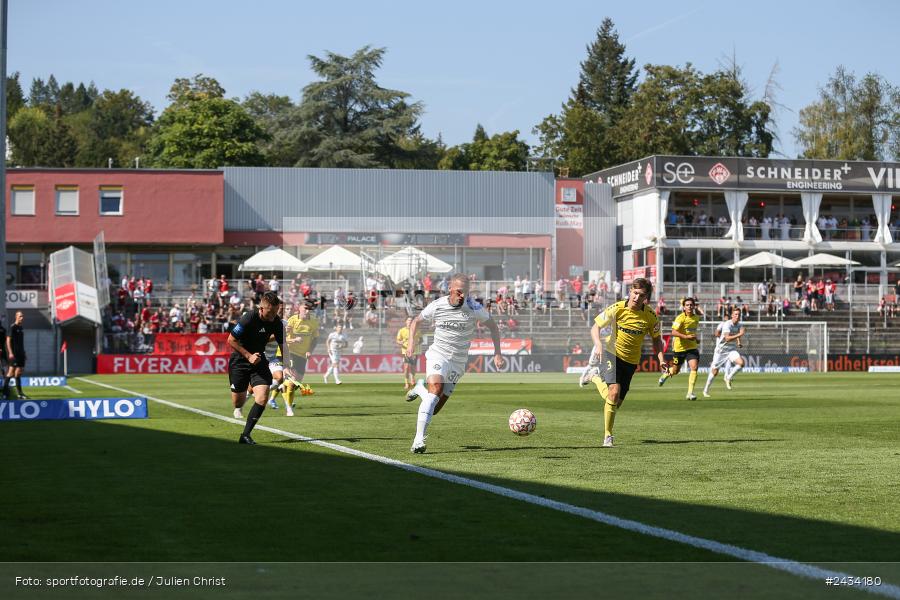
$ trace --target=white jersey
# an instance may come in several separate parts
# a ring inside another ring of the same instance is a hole
[[[330,333],[327,339],[326,344],[327,349],[330,354],[339,354],[344,347],[348,344],[346,336],[342,333],[338,333],[335,331]]]
[[[737,340],[733,339],[729,341],[725,341],[726,335],[737,335],[744,326],[740,321],[735,325],[730,319],[719,324],[716,329],[718,335],[715,348],[715,353],[726,354],[736,350]]]
[[[477,322],[483,322],[491,319],[489,314],[480,304],[468,297],[461,308],[455,308],[449,305],[449,296],[444,296],[428,305],[419,315],[422,320],[433,322],[435,332],[433,342],[428,352],[438,353],[446,359],[454,361],[466,361],[470,344],[475,334]]]

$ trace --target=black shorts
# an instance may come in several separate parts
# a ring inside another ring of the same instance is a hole
[[[307,360],[305,355],[290,354],[290,367],[293,371],[298,381],[302,381],[303,377],[304,377],[307,364]]]
[[[415,366],[417,362],[417,356],[408,357],[405,355],[403,355],[403,360],[404,364],[407,364],[411,366],[416,367]]]
[[[689,360],[693,359],[699,361],[700,357],[698,349],[691,349],[681,352],[675,352],[673,362],[677,365],[681,365],[686,364]]]
[[[600,376],[607,385],[618,384],[620,389],[619,398],[620,401],[624,400],[629,390],[631,381],[637,367],[637,364],[632,364],[604,352],[600,367]]]
[[[9,367],[25,369],[27,357],[24,353],[18,353],[14,355],[14,359],[9,362]]]
[[[234,354],[230,357],[228,371],[229,381],[232,392],[237,393],[247,392],[248,387],[255,387],[261,385],[270,386],[273,380],[271,372],[268,365],[268,361],[263,357],[258,363],[254,365],[241,356]]]

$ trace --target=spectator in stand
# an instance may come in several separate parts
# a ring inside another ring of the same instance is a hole
[[[303,297],[304,301],[309,299],[312,291],[312,287],[308,279],[302,279],[299,288],[300,293]]]
[[[782,314],[786,317],[790,315],[792,305],[788,297],[784,297],[782,301]]]
[[[280,281],[278,275],[273,273],[272,277],[269,282],[268,287],[269,290],[274,292],[280,295]]]
[[[609,286],[605,278],[602,278],[598,286],[598,302],[606,304],[609,292]]]
[[[210,326],[208,321],[206,317],[202,317],[198,323],[197,332],[199,334],[206,334],[210,332]]]
[[[144,293],[145,303],[150,301],[151,296],[153,292],[153,282],[151,278],[147,277],[144,284]]]
[[[378,315],[374,307],[370,305],[366,312],[365,311],[364,320],[367,326],[371,328],[378,328]]]
[[[622,285],[616,276],[614,280],[612,287],[613,297],[613,302],[619,301],[622,290]]]
[[[718,218],[717,223],[717,236],[722,236],[726,234],[729,228],[729,220],[723,215]]]
[[[816,283],[814,279],[810,278],[806,284],[806,290],[807,298],[809,301],[810,312],[816,312],[818,309],[818,297]]]
[[[777,316],[777,310],[780,305],[780,299],[776,298],[773,294],[769,296],[769,301],[766,308],[766,312],[767,316]]]
[[[556,282],[554,290],[555,294],[555,298],[561,308],[563,307],[563,303],[565,299],[565,295],[567,290],[567,283],[564,278],[560,277]]]
[[[740,308],[741,312],[741,318],[749,317],[750,313],[749,306],[744,302],[740,296],[737,296],[734,306]]]
[[[760,305],[765,305],[767,303],[768,287],[764,281],[761,281],[757,286],[757,292]]]
[[[261,272],[257,277],[254,283],[254,300],[256,304],[260,303],[262,296],[267,290],[267,286],[262,274]]]
[[[884,317],[887,313],[887,299],[883,295],[878,304],[877,309],[878,315]]]
[[[777,289],[772,279],[770,279],[767,286],[767,290],[768,294],[767,294],[770,299],[774,297],[776,293]]]
[[[519,328],[519,321],[512,316],[508,316],[510,317],[506,321],[506,325],[509,331],[513,333],[517,332]]]
[[[870,241],[872,229],[871,225],[872,221],[870,221],[869,217],[864,217],[861,223],[862,241]]]
[[[354,343],[352,349],[353,354],[359,354],[362,352],[364,345],[364,339],[361,335]]]
[[[764,216],[760,224],[760,228],[761,232],[760,239],[766,240],[770,240],[770,231],[773,223],[772,218],[768,216]]]
[[[834,307],[836,286],[834,282],[830,278],[825,281],[824,286],[824,290],[825,306],[826,310],[830,311],[834,311]]]
[[[373,288],[369,288],[367,295],[367,305],[369,309],[373,309],[377,308],[378,296],[378,292]]]
[[[796,304],[799,309],[802,300],[804,296],[805,287],[805,283],[802,274],[798,274],[797,278],[793,284],[793,287],[796,299]]]
[[[747,225],[747,233],[746,237],[749,239],[757,238],[759,234],[758,231],[759,222],[755,216],[751,215],[748,220]]]
[[[126,287],[120,287],[117,292],[117,303],[119,310],[124,311],[129,295]]]
[[[230,294],[229,283],[224,274],[220,274],[218,285],[218,290],[220,301],[224,303],[227,299]]]
[[[522,282],[523,298],[523,306],[531,303],[533,298],[534,290],[534,285],[527,275],[525,275]]]
[[[183,319],[183,312],[180,307],[181,304],[175,303],[173,307],[169,311],[169,321],[174,323],[176,321]]]
[[[521,303],[524,298],[523,288],[522,287],[523,283],[520,276],[517,275],[513,284],[514,298],[517,302]]]
[[[137,288],[137,282],[135,277],[131,276],[128,282],[128,286],[129,296],[130,294],[133,298],[134,297],[134,293]]]
[[[717,318],[724,320],[724,316],[726,313],[726,297],[720,297],[717,303],[716,312]]]
[[[662,294],[660,294],[657,301],[656,314],[659,315],[663,315],[667,313],[666,304],[664,298]]]
[[[434,299],[435,291],[434,287],[434,283],[430,275],[430,273],[426,273],[422,281],[422,285],[425,297],[425,304],[427,305],[430,301]]]
[[[583,349],[580,343],[576,342],[572,347],[570,351],[570,354],[575,355],[579,355],[583,354]]]
[[[583,281],[580,275],[574,278],[570,283],[571,284],[572,292],[575,298],[575,302],[579,305],[581,304],[583,295]]]
[[[134,301],[137,306],[142,306],[146,304],[145,300],[143,278],[141,280],[135,283],[135,288],[132,293],[132,297]]]

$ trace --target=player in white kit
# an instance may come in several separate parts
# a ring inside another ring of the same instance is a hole
[[[342,351],[348,345],[348,341],[346,337],[342,332],[344,327],[340,323],[335,326],[334,331],[327,337],[326,346],[330,362],[328,368],[324,376],[324,382],[328,384],[328,376],[333,373],[334,381],[338,386],[342,383],[339,377],[339,369]]]
[[[732,389],[732,378],[744,367],[745,361],[736,349],[742,347],[741,338],[745,335],[745,330],[740,320],[741,316],[741,309],[736,307],[732,311],[730,319],[721,323],[717,326],[715,335],[717,339],[708,377],[703,392],[703,397],[710,397],[709,391],[712,383],[720,368],[724,370],[724,379],[727,389]]]
[[[415,453],[424,453],[426,449],[426,431],[433,415],[438,413],[451,395],[465,371],[469,347],[476,331],[476,323],[481,322],[489,329],[494,346],[494,364],[499,369],[503,364],[498,326],[482,306],[468,297],[469,281],[464,274],[454,274],[450,281],[449,295],[432,302],[413,320],[409,328],[410,339],[416,339],[416,332],[423,320],[434,324],[434,340],[426,352],[426,386],[421,378],[407,394],[407,402],[420,398],[415,439],[410,450]],[[415,351],[415,344],[408,344],[406,356],[411,357]]]

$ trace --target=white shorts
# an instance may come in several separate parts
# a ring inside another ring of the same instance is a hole
[[[722,369],[729,363],[735,363],[740,358],[740,354],[735,349],[726,353],[722,353],[716,352],[714,353],[710,367],[712,369]]]
[[[278,359],[279,360],[273,360],[269,362],[269,368],[271,373],[281,372],[284,370],[284,366],[282,360]]]
[[[429,350],[425,352],[426,362],[426,380],[433,375],[439,375],[443,381],[443,394],[447,396],[451,395],[456,385],[465,372],[466,361],[453,361]]]
[[[333,365],[339,365],[341,358],[341,353],[335,353],[329,352],[328,354],[330,361]]]

